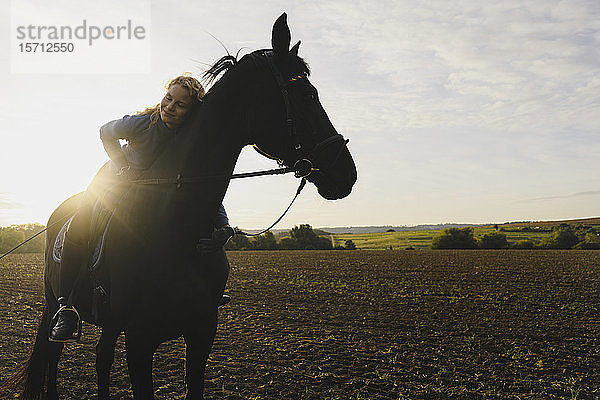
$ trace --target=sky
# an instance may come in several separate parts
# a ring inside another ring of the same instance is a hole
[[[288,228],[305,222],[315,227],[386,225],[413,225],[429,223],[498,223],[511,221],[567,219],[600,216],[600,1],[558,1],[544,0],[488,2],[474,1],[364,1],[320,0],[243,2],[238,0],[165,2],[138,0],[124,4],[109,0],[103,2],[56,0],[49,9],[41,0],[1,1],[0,76],[0,226],[31,222],[45,223],[53,209],[66,198],[85,189],[99,167],[107,160],[98,135],[100,125],[160,102],[166,81],[186,71],[198,76],[225,52],[215,37],[232,53],[270,47],[271,28],[277,16],[286,11],[293,41],[302,40],[299,54],[309,62],[320,99],[338,132],[350,140],[348,145],[357,165],[358,180],[350,197],[332,202],[321,198],[309,184],[277,228]],[[74,26],[86,17],[89,24],[120,23],[129,19],[145,27],[145,40],[96,41],[85,53],[48,57],[18,53],[16,24],[29,23],[43,25],[70,23]],[[285,210],[298,184],[291,175],[232,181],[223,203],[233,225],[253,230],[268,226]],[[276,167],[275,163],[246,147],[240,157],[235,172]]]

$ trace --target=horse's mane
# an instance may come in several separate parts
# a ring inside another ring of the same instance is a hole
[[[219,76],[221,74],[228,71],[231,67],[237,64],[238,62],[237,56],[233,56],[228,54],[228,55],[222,57],[213,64],[202,76],[202,80],[209,85],[215,81]]]
[[[234,56],[229,54],[220,58],[202,75],[202,79],[208,86],[214,82],[219,80],[219,76],[226,73],[230,68],[238,64],[239,60],[238,61],[239,52]],[[296,65],[293,66],[301,73],[307,76],[310,76],[310,68],[307,62],[302,58],[297,55],[293,61]]]

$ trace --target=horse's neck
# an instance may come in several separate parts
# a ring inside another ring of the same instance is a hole
[[[188,123],[145,175],[149,178],[173,178],[180,174],[184,179],[210,177],[220,177],[192,183],[186,183],[178,190],[171,185],[161,188],[162,194],[156,192],[156,188],[142,188],[135,202],[151,201],[160,210],[159,221],[153,222],[163,230],[169,230],[185,236],[192,234],[202,236],[209,235],[218,209],[223,199],[229,183],[229,177],[233,171],[243,144],[242,136],[245,129],[241,111],[242,103],[223,96],[214,96],[192,115]]]

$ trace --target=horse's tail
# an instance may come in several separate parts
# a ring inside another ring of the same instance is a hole
[[[61,227],[59,223],[61,220],[66,221],[69,215],[74,214],[83,196],[83,192],[71,197],[63,202],[52,214],[47,224],[44,281],[46,303],[37,332],[33,348],[28,358],[20,365],[15,373],[0,384],[0,398],[12,398],[16,394],[20,400],[40,400],[47,385],[49,363],[52,353],[53,347],[58,344],[48,342],[48,336],[50,321],[52,317],[51,310],[57,311],[57,305],[50,286],[48,274],[49,266],[54,263],[52,259],[53,243]]]
[[[48,369],[50,344],[48,340],[49,319],[50,319],[48,304],[46,305],[38,328],[34,346],[27,360],[22,363],[14,374],[3,383],[0,389],[0,393],[6,393],[15,394],[20,392],[19,399],[26,400],[38,400],[42,399],[43,391],[46,381]]]

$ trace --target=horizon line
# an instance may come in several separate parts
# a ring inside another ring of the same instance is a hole
[[[407,228],[423,226],[457,225],[472,226],[504,225],[508,224],[529,223],[555,223],[573,221],[579,221],[593,219],[600,219],[600,216],[592,216],[590,217],[583,217],[563,219],[539,220],[521,220],[517,221],[495,222],[476,223],[460,222],[425,223],[414,224],[410,225],[399,224],[385,225],[358,225],[336,226],[310,226],[314,229],[323,229],[358,228],[389,228],[398,227]],[[0,225],[0,228],[6,228],[14,226],[31,225],[40,225],[45,227],[46,225],[36,222],[28,222],[24,223],[16,223],[8,225]],[[246,228],[235,226],[243,230],[256,231],[262,230],[262,228]],[[274,228],[270,230],[291,230],[293,227],[282,227],[280,228]],[[294,226],[304,225],[302,223]]]

